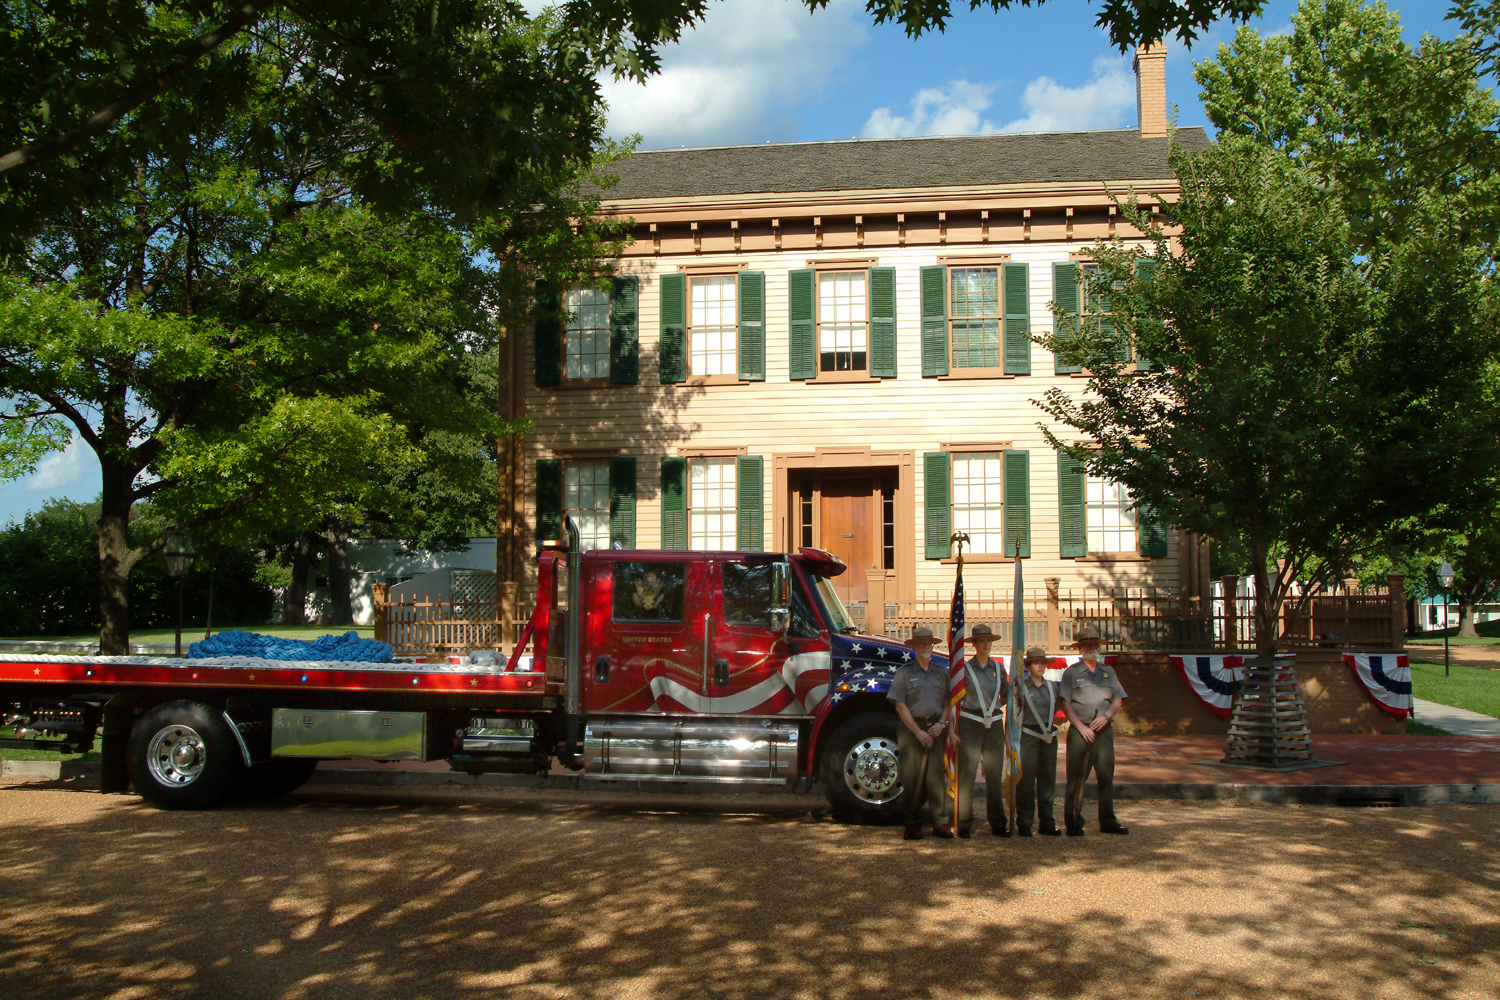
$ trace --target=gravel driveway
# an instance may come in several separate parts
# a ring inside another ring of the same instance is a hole
[[[740,799],[658,798],[595,792],[392,790],[306,793],[277,804],[204,813],[164,813],[143,808],[134,797],[0,785],[0,997],[533,998],[922,998],[1025,997],[1174,998],[1495,998],[1500,980],[1500,806],[1376,809],[1127,802],[1120,810],[1132,836],[1046,839],[901,842],[899,829],[844,827],[809,811],[808,800],[785,796]]]

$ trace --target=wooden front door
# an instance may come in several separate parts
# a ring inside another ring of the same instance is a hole
[[[876,567],[881,553],[876,540],[879,527],[876,478],[868,476],[854,477],[824,477],[821,484],[821,528],[818,546],[838,556],[850,569],[832,580],[845,604],[865,602],[868,595],[866,571]]]

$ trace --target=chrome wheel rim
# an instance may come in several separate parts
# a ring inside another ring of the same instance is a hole
[[[206,761],[206,751],[202,737],[193,728],[183,725],[172,725],[162,729],[152,737],[147,754],[147,766],[153,778],[162,785],[169,787],[182,787],[190,784],[201,775]]]
[[[857,742],[849,749],[844,764],[844,775],[848,788],[859,800],[876,805],[883,804],[897,797],[901,791],[898,750],[895,741],[884,737],[872,737]]]

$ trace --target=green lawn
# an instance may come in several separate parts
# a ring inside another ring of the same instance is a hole
[[[1453,665],[1450,677],[1445,678],[1443,665],[1412,661],[1411,666],[1414,695],[1419,698],[1500,718],[1500,671]]]
[[[0,760],[31,760],[96,761],[101,760],[101,742],[97,737],[93,749],[85,754],[62,754],[56,751],[0,748]],[[14,738],[13,727],[2,727],[0,731],[0,738],[9,739]],[[37,740],[38,746],[45,746],[50,740]]]
[[[1408,718],[1406,722],[1406,735],[1452,735],[1443,730],[1416,720]]]
[[[233,628],[277,637],[310,640],[326,634],[342,635],[351,630],[366,638],[373,638],[373,626],[297,626],[241,625],[213,629],[215,633]],[[97,641],[99,635],[95,632],[63,635],[35,635],[0,637],[0,641],[32,641],[77,642]],[[175,629],[142,629],[133,631],[130,636],[131,643],[161,643],[172,644],[175,640]],[[185,629],[183,633],[184,646],[203,639],[204,635],[202,628]]]

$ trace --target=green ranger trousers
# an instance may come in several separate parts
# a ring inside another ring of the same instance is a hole
[[[1057,740],[1045,741],[1023,733],[1020,747],[1021,777],[1017,792],[1017,825],[1019,830],[1031,830],[1034,813],[1040,824],[1039,829],[1055,829],[1054,805],[1057,763]]]
[[[1004,723],[997,720],[988,730],[981,722],[959,716],[959,772],[955,822],[960,831],[972,831],[974,824],[973,813],[974,809],[973,796],[975,780],[982,760],[986,784],[986,798],[987,818],[993,831],[1007,830],[1002,781],[1005,733]]]
[[[1113,782],[1115,759],[1113,741],[1113,727],[1111,723],[1098,732],[1091,744],[1086,742],[1075,727],[1070,727],[1067,740],[1067,796],[1065,806],[1065,821],[1070,826],[1083,824],[1082,812],[1084,788],[1090,769],[1096,773],[1098,802],[1098,817],[1101,828],[1116,825],[1113,798]]]
[[[948,794],[944,756],[946,730],[934,739],[931,748],[924,748],[915,735],[903,723],[898,729],[899,772],[901,783],[907,795],[907,825],[915,825],[920,822],[923,803],[927,803],[930,809],[933,827],[949,826]]]

